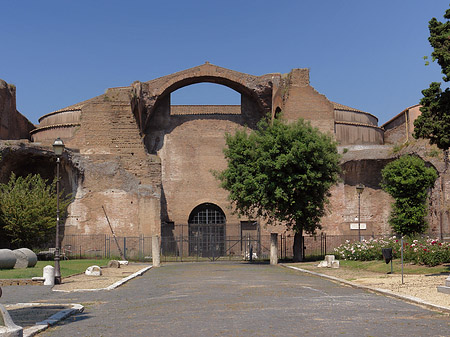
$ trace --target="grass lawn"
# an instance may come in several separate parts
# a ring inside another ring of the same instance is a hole
[[[355,270],[386,274],[388,272],[390,272],[391,264],[387,264],[383,261],[379,260],[375,261],[362,261],[344,260],[340,260],[340,268],[343,269]],[[408,263],[404,263],[403,269],[405,274],[433,274],[450,273],[450,264],[446,264],[433,267],[422,266]],[[305,263],[292,264],[292,265],[307,269],[309,270],[318,264],[318,262],[307,262]],[[401,261],[397,259],[393,261],[393,269],[394,273],[401,273]]]
[[[110,259],[96,259],[98,260],[90,259],[78,259],[76,260],[63,260],[60,262],[61,274],[62,277],[66,277],[75,274],[81,273],[85,271],[88,267],[94,265],[105,266]],[[33,277],[43,277],[43,268],[48,265],[54,266],[54,261],[38,261],[35,267],[31,268],[21,269],[0,269],[0,279],[19,279],[21,278],[30,279]]]

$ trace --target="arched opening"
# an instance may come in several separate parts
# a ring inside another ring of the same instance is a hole
[[[282,111],[281,110],[281,109],[278,105],[275,110],[274,117],[274,119],[279,119]]]
[[[255,129],[260,119],[264,116],[264,112],[259,105],[258,101],[253,97],[251,93],[228,81],[217,83],[206,80],[202,82],[198,80],[191,83],[187,82],[177,83],[166,89],[162,95],[156,100],[153,112],[144,131],[144,142],[148,152],[157,155],[164,146],[165,136],[184,124],[196,121],[211,121],[217,125],[230,122],[236,125],[245,126]]]
[[[32,175],[39,174],[48,184],[52,183],[56,176],[56,158],[53,152],[27,147],[20,148],[6,148],[0,149],[0,183],[7,184],[13,172],[17,177],[25,177],[30,174]],[[82,177],[80,173],[69,159],[64,154],[61,159],[60,182],[60,187],[62,192],[66,197],[70,195],[74,196],[78,187],[79,181]],[[64,238],[65,228],[64,222],[66,219],[65,214],[61,214],[62,221],[60,228],[60,238]],[[0,240],[0,247],[9,247],[10,243],[7,238],[3,237]]]
[[[240,105],[241,98],[241,94],[236,91],[235,90],[223,85],[214,83],[196,83],[176,90],[171,93],[171,105],[177,105]]]
[[[188,222],[189,230],[189,255],[196,255],[204,257],[218,257],[224,255],[225,251],[225,236],[226,218],[224,213],[221,208],[214,204],[210,203],[204,203],[196,207],[190,213]]]

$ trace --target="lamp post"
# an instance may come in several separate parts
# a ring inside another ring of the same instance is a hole
[[[58,137],[53,144],[53,150],[57,157],[56,185],[57,200],[56,221],[56,234],[55,253],[54,257],[55,267],[55,284],[61,284],[60,261],[60,251],[59,230],[60,212],[59,208],[60,172],[60,158],[64,150],[65,145],[62,140]]]
[[[360,208],[360,203],[361,195],[365,187],[364,185],[360,183],[356,186],[356,190],[358,194],[358,234],[359,240],[361,243],[361,223]]]

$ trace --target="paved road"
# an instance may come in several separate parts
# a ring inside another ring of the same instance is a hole
[[[450,317],[397,300],[341,285],[316,277],[285,268],[260,264],[228,263],[211,263],[169,264],[151,270],[142,276],[113,291],[63,294],[46,291],[44,287],[9,287],[5,289],[2,303],[15,303],[21,301],[44,301],[55,303],[80,302],[86,306],[85,312],[69,319],[65,323],[44,332],[39,336],[410,336],[450,336]]]

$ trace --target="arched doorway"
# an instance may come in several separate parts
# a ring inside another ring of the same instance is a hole
[[[210,257],[214,258],[224,255],[225,251],[225,238],[226,218],[224,213],[220,207],[211,203],[204,203],[194,208],[190,214],[188,223],[189,229],[189,255],[196,255],[204,257]]]

